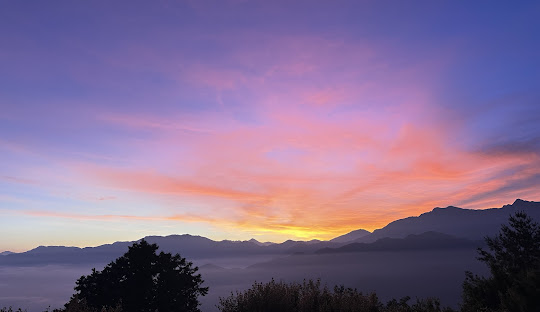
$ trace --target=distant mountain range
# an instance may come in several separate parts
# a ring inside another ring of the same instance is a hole
[[[245,241],[214,241],[204,237],[185,234],[184,235],[156,236],[148,236],[143,238],[150,243],[156,243],[163,252],[179,253],[183,257],[192,260],[204,259],[209,260],[221,258],[234,258],[260,256],[266,255],[271,256],[291,254],[300,252],[304,253],[313,252],[321,248],[330,247],[339,247],[341,244],[315,240],[311,241],[297,241],[289,240],[279,244],[269,243],[261,243],[255,240]],[[107,263],[117,258],[126,252],[133,242],[114,242],[116,243],[92,247],[81,248],[77,247],[51,246],[41,246],[26,252],[10,254],[0,257],[0,265],[31,265],[60,264]]]
[[[451,206],[446,208],[436,208],[417,217],[411,217],[394,221],[372,233],[362,229],[356,230],[328,241],[297,241],[289,240],[282,243],[261,243],[254,239],[247,241],[215,241],[204,237],[191,235],[151,236],[143,238],[151,243],[156,243],[162,251],[176,253],[191,260],[276,255],[286,255],[302,253],[313,253],[317,254],[349,252],[414,250],[439,248],[471,248],[480,245],[485,235],[492,236],[498,232],[502,224],[507,222],[509,215],[518,211],[523,211],[536,220],[540,221],[540,202],[531,202],[518,199],[512,204],[497,208],[481,210],[464,209]],[[116,243],[84,248],[56,246],[41,246],[26,252],[18,253],[2,252],[0,259],[0,265],[34,265],[57,264],[108,263],[125,253],[133,242],[116,242]]]

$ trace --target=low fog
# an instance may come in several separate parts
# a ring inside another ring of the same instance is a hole
[[[300,282],[304,279],[319,279],[330,286],[342,284],[366,292],[375,291],[383,301],[404,296],[419,297],[439,297],[443,305],[457,306],[460,299],[461,289],[465,271],[470,270],[476,273],[482,273],[487,271],[476,259],[476,250],[472,248],[459,249],[395,252],[362,252],[331,254],[302,254],[287,256],[257,256],[240,258],[200,259],[193,263],[199,267],[206,286],[210,287],[208,295],[201,298],[201,309],[205,312],[217,311],[218,298],[249,288],[254,281],[265,282],[271,279]],[[21,307],[31,312],[43,312],[49,305],[53,308],[62,306],[74,292],[75,281],[82,275],[90,273],[91,268],[102,269],[105,263],[90,265],[59,265],[16,267],[10,266],[0,267],[0,305],[5,306]]]

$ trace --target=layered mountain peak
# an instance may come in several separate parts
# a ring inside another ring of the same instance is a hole
[[[444,208],[438,207],[435,208],[431,211],[451,211],[464,210],[466,209],[454,206],[448,206]]]
[[[346,234],[336,237],[330,240],[331,242],[340,243],[344,243],[357,240],[370,234],[372,233],[368,231],[363,229],[359,229],[350,232]]]
[[[261,242],[253,238],[248,241],[248,242],[261,246],[266,246],[273,245],[276,243],[270,242]]]
[[[540,220],[540,202],[528,201],[517,199],[513,204],[505,205],[501,208],[481,209],[466,209],[453,206],[449,206],[445,208],[435,208],[431,211],[422,214],[416,217],[410,217],[394,221],[383,228],[376,230],[371,234],[357,240],[360,242],[373,242],[383,237],[403,238],[411,234],[419,234],[425,232],[433,231],[452,235],[458,237],[476,240],[482,240],[486,235],[491,236],[497,232],[501,225],[507,222],[509,216],[517,211],[523,211],[536,220]]]
[[[506,205],[502,208],[509,206],[519,209],[523,208],[532,207],[536,206],[540,204],[540,202],[528,201],[520,199],[516,199],[513,204],[509,205]]]
[[[431,212],[427,212],[421,215],[426,215],[431,213],[442,214],[454,214],[461,213],[465,210],[467,210],[468,209],[461,208],[454,206],[449,206],[445,208],[438,207],[434,208]]]

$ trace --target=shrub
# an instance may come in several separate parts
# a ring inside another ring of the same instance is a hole
[[[412,306],[408,304],[410,297],[406,297],[398,301],[394,299],[390,301],[385,305],[380,301],[375,293],[363,294],[355,289],[336,286],[332,289],[321,285],[320,280],[304,280],[302,284],[278,282],[272,279],[269,283],[259,283],[255,282],[251,288],[243,292],[238,292],[227,297],[221,298],[217,308],[222,312],[271,312],[275,311],[290,312],[432,312],[453,311],[449,308],[441,308],[438,299],[417,300]]]

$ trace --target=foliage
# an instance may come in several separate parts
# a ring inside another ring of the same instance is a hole
[[[105,311],[109,312],[130,311],[152,312],[157,311],[199,311],[198,295],[207,295],[208,288],[201,286],[203,282],[200,274],[196,274],[198,269],[177,254],[163,253],[157,254],[158,246],[143,240],[130,246],[128,252],[108,265],[101,272],[93,269],[91,274],[87,276],[81,276],[76,283],[75,289],[77,292],[66,305],[65,312],[82,312]]]
[[[120,304],[118,304],[114,307],[109,307],[93,308],[88,306],[85,299],[79,299],[77,294],[66,304],[64,309],[55,309],[51,312],[122,312],[122,308]],[[43,312],[50,312],[50,307],[45,311]]]
[[[406,296],[398,301],[394,299],[390,301],[386,304],[385,308],[380,311],[385,312],[454,312],[454,310],[448,307],[441,307],[440,301],[436,298],[419,299],[417,298],[415,303],[411,305],[407,304],[411,297]]]
[[[486,237],[486,241],[489,251],[478,248],[479,254],[478,260],[486,263],[492,276],[486,277],[479,276],[466,271],[466,278],[463,284],[463,311],[535,311],[540,305],[540,226],[523,212],[518,212],[509,218],[509,225],[502,225],[500,233],[493,238]]]
[[[16,309],[18,310],[13,310],[13,308],[11,307],[4,307],[0,309],[0,312],[25,312],[28,310],[23,310],[20,308]]]
[[[374,293],[364,295],[355,289],[336,286],[331,290],[326,286],[321,286],[320,280],[314,281],[305,281],[301,284],[277,282],[273,279],[269,282],[264,284],[255,282],[252,287],[244,292],[238,292],[225,298],[220,298],[218,309],[223,312],[270,312],[274,311],[291,312],[371,312],[430,312],[453,311],[449,309],[441,309],[437,299],[419,300],[411,306],[407,302],[411,298],[407,297],[398,301],[392,300],[385,306]]]

